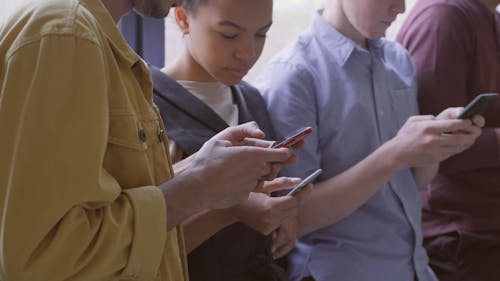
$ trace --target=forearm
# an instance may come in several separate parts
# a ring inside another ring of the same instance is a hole
[[[335,223],[351,214],[367,201],[371,197],[388,181],[398,169],[400,169],[392,152],[390,143],[386,143],[363,160],[344,172],[334,177],[320,183],[316,184],[308,199],[300,209],[298,232],[299,236]]]
[[[435,163],[437,164],[427,166],[419,167],[415,167],[411,169],[416,183],[417,187],[421,190],[425,189],[426,187],[432,180],[436,175],[438,171],[439,167],[439,163]]]
[[[219,231],[228,226],[238,221],[238,220],[225,209],[223,210],[207,210],[193,216],[188,219],[183,223],[185,243],[186,245],[186,251],[189,253],[195,249]]]
[[[181,173],[160,186],[165,198],[167,209],[167,231],[179,225],[187,219],[195,214],[202,212],[204,210],[209,209],[208,202],[200,192],[200,182],[195,178],[197,177],[186,173]]]
[[[173,164],[173,168],[175,176],[176,175],[178,175],[185,171],[191,164],[193,159],[196,154],[194,154],[180,161]]]

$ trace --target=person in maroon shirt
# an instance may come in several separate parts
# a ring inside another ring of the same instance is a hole
[[[486,125],[481,136],[471,148],[441,163],[439,174],[423,193],[423,225],[425,239],[424,243],[430,257],[431,265],[441,281],[462,280],[480,281],[500,280],[500,272],[498,267],[500,257],[500,103],[496,103],[485,115]],[[418,0],[409,14],[396,39],[408,49],[416,64],[419,90],[419,101],[421,114],[436,114],[449,106],[464,106],[480,93],[500,92],[500,15],[494,10],[499,0]]]

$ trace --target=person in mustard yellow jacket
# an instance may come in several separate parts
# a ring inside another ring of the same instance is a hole
[[[116,26],[120,18],[133,8],[147,16],[164,17],[173,3],[167,0],[39,0],[25,4],[11,15],[0,29],[0,280],[32,281],[85,280],[188,280],[182,232],[177,226],[188,217],[202,210],[224,208],[240,202],[248,197],[249,192],[258,190],[265,180],[274,178],[280,165],[293,160],[291,149],[265,149],[269,143],[261,140],[263,133],[252,122],[222,131],[206,143],[197,154],[188,159],[183,170],[174,178],[166,147],[167,138],[157,109],[152,103],[152,88],[149,73],[143,61],[127,45]]]

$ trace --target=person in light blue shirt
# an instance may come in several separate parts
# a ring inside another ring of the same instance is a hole
[[[383,39],[384,32],[397,15],[405,10],[404,0],[328,0],[325,8],[316,15],[310,28],[298,38],[296,42],[276,56],[264,69],[255,84],[264,96],[273,124],[279,135],[284,135],[302,126],[312,126],[315,132],[306,141],[305,148],[299,152],[299,163],[282,168],[285,175],[304,177],[317,168],[322,168],[323,172],[300,212],[298,231],[302,236],[289,258],[289,274],[292,280],[343,281],[430,281],[437,280],[428,266],[428,258],[422,245],[421,212],[418,188],[424,188],[435,174],[440,161],[468,148],[480,134],[484,121],[483,116],[474,116],[473,121],[455,119],[462,108],[448,108],[436,116],[418,116],[414,65],[406,50],[396,43]]]

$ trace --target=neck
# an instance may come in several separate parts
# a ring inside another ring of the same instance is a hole
[[[480,2],[490,10],[490,11],[495,12],[496,8],[496,7],[499,3],[499,1],[497,0],[479,0],[479,2]]]
[[[132,0],[118,1],[120,0],[101,0],[104,5],[107,9],[108,11],[111,15],[114,21],[118,24],[118,23],[122,17],[128,13],[132,8],[133,7]]]
[[[193,58],[187,49],[186,47],[182,53],[171,66],[166,67],[161,70],[175,80],[180,81],[178,80],[201,82],[216,82],[216,80],[199,65]]]
[[[366,49],[367,47],[367,41],[365,37],[359,32],[355,28],[350,22],[346,16],[343,10],[342,6],[341,1],[328,1],[323,12],[323,18],[329,23],[338,31],[344,35],[352,40],[360,46]]]

